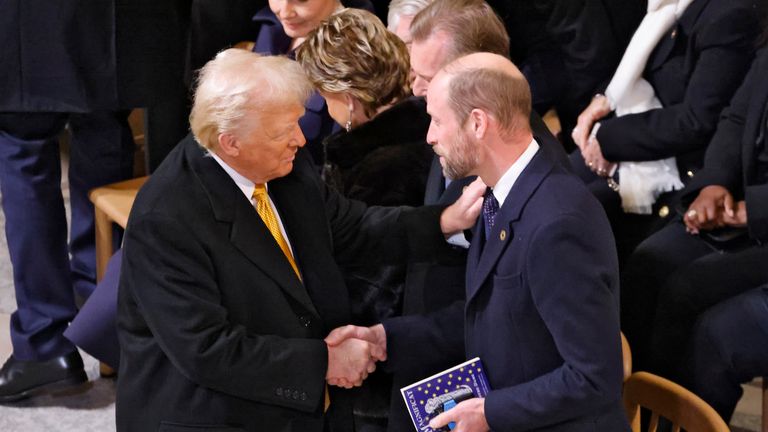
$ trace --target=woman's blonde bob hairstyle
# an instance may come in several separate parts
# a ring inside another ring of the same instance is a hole
[[[409,73],[410,69],[408,52],[404,43],[395,35],[387,30],[376,16],[364,10],[348,8],[334,14],[308,35],[296,52],[297,61],[301,64],[309,79],[318,90],[329,93],[347,93],[359,101],[368,117],[373,117],[380,107],[395,103],[410,95]]]

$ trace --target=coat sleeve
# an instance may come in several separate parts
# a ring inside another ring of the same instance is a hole
[[[121,279],[121,314],[132,314],[132,321],[143,320],[146,325],[124,331],[143,333],[140,340],[148,340],[146,333],[181,374],[198,385],[230,395],[267,404],[277,405],[307,412],[316,411],[323,400],[327,362],[327,349],[323,340],[287,338],[249,333],[244,326],[230,322],[217,281],[210,250],[195,235],[195,231],[166,216],[145,214],[132,221],[126,233],[123,269]],[[274,390],[279,386],[301,390],[307,396],[295,400],[282,397]]]
[[[562,359],[560,366],[527,382],[490,392],[485,401],[485,413],[492,430],[513,430],[536,429],[597,412],[611,403],[617,403],[621,396],[622,366],[618,305],[618,272],[612,236],[603,228],[604,224],[585,224],[583,217],[566,215],[542,226],[533,234],[526,264],[533,301],[549,332]]]
[[[755,91],[759,86],[768,63],[768,50],[764,49],[753,64],[744,81],[733,97],[728,107],[723,110],[714,135],[706,151],[703,168],[699,171],[689,184],[684,192],[683,201],[687,204],[694,200],[702,188],[711,185],[723,186],[736,196],[742,196],[745,192],[743,188],[743,181],[745,174],[743,170],[743,151],[745,147],[753,144],[744,142],[746,130],[747,117],[751,115],[758,115],[762,116],[762,112],[750,112],[751,100]]]
[[[688,49],[696,50],[696,56],[691,56],[696,62],[687,80],[688,84],[682,101],[644,112],[604,120],[597,136],[603,155],[610,161],[646,161],[663,159],[706,148],[721,111],[728,102],[741,82],[753,58],[754,52],[754,41],[757,31],[756,14],[748,8],[735,6],[704,23],[690,36]],[[679,58],[672,57],[676,61],[683,61]]]

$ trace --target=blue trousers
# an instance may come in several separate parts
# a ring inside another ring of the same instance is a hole
[[[84,114],[50,113],[0,113],[0,190],[5,218],[6,237],[13,269],[17,308],[11,318],[11,336],[14,357],[23,360],[44,360],[71,352],[75,348],[62,334],[77,311],[74,292],[86,298],[95,288],[94,209],[87,196],[89,189],[130,177],[135,146],[127,121],[128,112],[96,112]],[[67,242],[67,221],[61,187],[61,169],[58,136],[68,123],[71,134],[70,164],[68,174],[71,209],[71,223]]]
[[[755,377],[768,375],[768,284],[732,298],[713,307],[700,317],[694,329],[693,336],[685,362],[687,367],[683,384],[706,401],[728,422],[742,393],[741,384],[750,381]]]

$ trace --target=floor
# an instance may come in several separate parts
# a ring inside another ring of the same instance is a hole
[[[99,378],[97,360],[83,354],[87,372],[90,379],[88,384],[70,393],[43,396],[11,405],[0,406],[0,431],[5,432],[107,432],[115,430],[114,420],[115,412],[115,380]],[[10,315],[15,309],[15,299],[13,288],[11,267],[4,235],[0,235],[0,362],[4,362],[12,352],[8,328]],[[745,395],[737,408],[732,424],[732,431],[759,431],[760,425],[761,397],[760,381],[756,381],[744,386]],[[65,179],[61,185],[66,199],[68,194],[67,184]],[[4,217],[0,211],[0,231],[4,232]]]

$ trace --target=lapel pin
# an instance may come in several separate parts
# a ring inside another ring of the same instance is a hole
[[[503,241],[505,240],[507,235],[506,230],[502,229],[499,235],[500,240]]]

